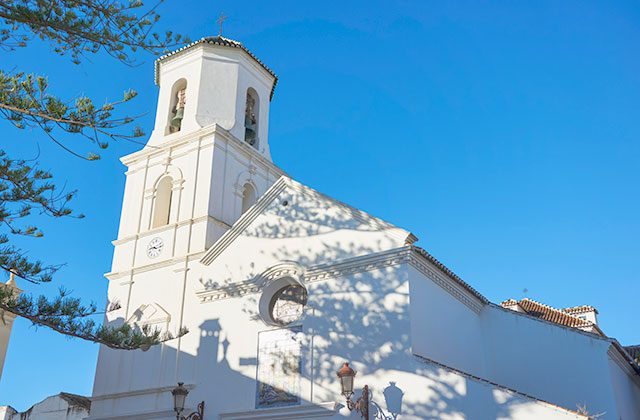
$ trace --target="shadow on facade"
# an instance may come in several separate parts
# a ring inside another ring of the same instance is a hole
[[[495,392],[495,388],[415,357],[412,353],[408,277],[392,267],[378,267],[368,271],[329,278],[307,284],[308,304],[300,321],[303,335],[303,355],[301,363],[301,380],[311,384],[311,396],[302,394],[300,403],[345,401],[340,395],[336,372],[344,360],[361,370],[356,378],[357,389],[369,382],[373,402],[372,413],[377,418],[395,419],[402,418],[436,419],[454,417],[495,419],[510,416],[513,408],[524,402],[518,395]],[[174,385],[179,379],[196,385],[189,396],[189,404],[194,407],[200,399],[205,401],[209,412],[228,407],[223,395],[242,395],[243,406],[229,409],[253,410],[257,385],[257,347],[255,357],[244,354],[236,360],[230,360],[229,348],[232,344],[218,319],[209,319],[198,325],[185,325],[192,331],[188,334],[200,334],[196,355],[180,352],[166,343],[145,353],[138,351],[129,363],[121,356],[121,366],[133,368],[134,364],[143,364],[150,377],[141,379],[131,374],[130,390]],[[354,240],[326,241],[327,232],[342,230],[377,232],[391,229],[387,224],[348,207],[339,211],[324,199],[293,200],[279,222],[250,226],[244,235],[275,240],[274,246],[262,252],[274,261],[294,261],[306,268],[378,252],[385,247],[380,243],[365,244]],[[234,273],[217,282],[199,279],[205,288],[219,288],[255,277],[268,267],[255,267],[249,254],[244,262],[233,261]],[[248,324],[259,322],[258,303],[259,295],[255,293],[229,299],[236,299]],[[294,248],[277,242],[284,238],[304,238],[317,246]],[[158,410],[171,407],[171,395],[167,391],[162,398],[148,401]],[[413,321],[417,323],[437,323],[443,328],[450,328],[451,322],[435,319]],[[197,309],[203,312],[216,302],[205,304]],[[186,296],[196,306],[196,296]],[[230,366],[239,366],[243,374]],[[237,278],[237,272],[243,273],[242,278]],[[448,343],[433,343],[444,347]]]
[[[515,407],[523,402],[521,398],[508,393],[496,393],[494,387],[473,380],[442,367],[416,358],[412,353],[408,279],[400,277],[394,270],[382,268],[361,273],[348,277],[336,277],[306,285],[309,293],[309,302],[302,320],[306,341],[305,355],[311,355],[302,370],[304,378],[313,384],[314,401],[342,401],[335,372],[345,360],[364,368],[355,381],[361,388],[369,378],[376,383],[387,383],[385,387],[370,386],[377,418],[440,418],[457,415],[474,418],[482,406],[482,418],[508,417]],[[335,206],[321,199],[290,200],[288,209],[281,214],[281,222],[251,226],[243,233],[249,237],[278,239],[287,238],[304,238],[322,244],[322,252],[313,252],[310,247],[293,248],[282,244],[265,252],[275,261],[294,261],[306,268],[378,252],[383,245],[379,243],[369,245],[354,241],[333,242],[324,240],[328,232],[343,230],[379,232],[389,229],[388,225],[355,209],[346,208],[337,213]],[[242,298],[243,311],[251,321],[260,319],[257,309],[259,296],[254,294]],[[262,269],[247,261],[244,270],[250,277]],[[452,323],[434,319],[415,321],[439,323],[444,328]],[[234,283],[234,278],[230,277],[221,283]],[[423,379],[417,381],[410,375],[417,375]],[[471,352],[481,350],[467,349]]]

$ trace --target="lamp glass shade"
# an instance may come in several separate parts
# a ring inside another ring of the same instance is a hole
[[[174,399],[174,409],[177,413],[181,413],[184,409],[186,397],[189,392],[187,388],[183,386],[183,382],[179,382],[177,387],[172,390],[172,394]]]
[[[337,375],[340,379],[342,391],[343,395],[348,398],[353,394],[354,380],[356,373],[353,369],[349,367],[349,363],[345,362],[342,367],[338,370]]]
[[[350,397],[353,393],[353,389],[354,377],[352,376],[344,376],[339,379],[341,380],[342,394],[346,397]]]

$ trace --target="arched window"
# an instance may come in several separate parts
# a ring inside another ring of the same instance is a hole
[[[256,192],[254,188],[250,183],[246,183],[243,189],[242,202],[242,213],[246,212],[251,206],[255,203],[257,196]]]
[[[180,131],[183,118],[184,118],[184,111],[186,103],[186,91],[187,83],[185,79],[180,79],[174,83],[171,92],[170,104],[166,134],[174,133]]]
[[[257,135],[258,131],[259,113],[259,98],[256,91],[252,88],[247,89],[245,112],[245,141],[256,149],[258,146],[258,139]]]
[[[173,179],[169,176],[165,176],[158,182],[155,193],[152,222],[152,228],[163,226],[169,224],[171,211],[172,189]]]

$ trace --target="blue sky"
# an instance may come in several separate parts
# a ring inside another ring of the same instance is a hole
[[[162,26],[195,37],[217,34],[216,16],[222,11],[229,16],[224,35],[242,41],[281,77],[271,106],[270,141],[274,161],[298,181],[414,232],[422,245],[493,302],[525,296],[558,307],[589,304],[599,308],[601,329],[625,344],[640,344],[637,315],[640,220],[640,53],[640,7],[636,2],[554,1],[523,2],[329,1],[312,3],[297,1],[169,1],[160,8]],[[87,300],[104,303],[112,251],[111,240],[116,238],[124,181],[124,168],[117,159],[141,147],[127,142],[112,143],[100,162],[87,163],[65,153],[37,131],[19,132],[2,121],[2,147],[16,157],[40,157],[41,165],[80,193],[74,207],[88,216],[84,220],[41,221],[46,238],[24,242],[33,255],[54,263],[66,263],[51,286],[23,287],[33,292],[53,293],[62,284]],[[18,319],[15,326],[0,386],[0,402],[23,410],[44,397],[62,391],[91,395],[98,346],[66,338]],[[3,69],[18,69],[48,74],[54,92],[63,95],[87,94],[97,100],[118,98],[126,88],[135,88],[141,95],[126,108],[132,113],[146,113],[139,122],[149,133],[154,116],[157,90],[153,83],[153,57],[140,56],[144,64],[131,68],[98,55],[80,65],[48,53],[48,47],[36,44],[16,52],[1,52]],[[66,144],[88,151],[81,139],[70,137]]]

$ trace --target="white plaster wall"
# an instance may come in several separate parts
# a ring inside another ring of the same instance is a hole
[[[578,404],[588,403],[589,408],[597,412],[605,412],[613,418],[617,418],[613,392],[608,380],[609,375],[607,359],[609,341],[572,329],[562,327],[503,309],[496,306],[486,306],[481,315],[484,343],[486,349],[485,358],[488,368],[488,378],[494,381],[568,408],[577,408]]]
[[[411,294],[411,305],[409,309],[411,318],[411,340],[414,353],[429,358],[478,376],[485,377],[486,371],[484,359],[485,351],[482,338],[483,333],[478,314],[455,298],[451,294],[412,267],[410,284]]]
[[[265,192],[284,172],[262,157],[248,145],[244,144],[219,127],[213,126],[203,131],[201,135],[184,141],[176,140],[158,149],[144,151],[140,154],[134,154],[123,159],[128,167],[118,240],[114,243],[115,247],[112,272],[118,272],[133,267],[152,264],[167,258],[174,258],[207,249],[237,220],[241,212],[242,190],[245,182],[251,182],[259,196]],[[170,224],[152,229],[151,223],[155,200],[155,188],[159,180],[166,175],[171,176],[174,182],[171,209]],[[146,256],[146,248],[150,239],[157,236],[163,239],[165,248],[161,256],[152,260]]]
[[[358,372],[356,386],[367,384],[371,387],[373,399],[387,412],[391,406],[404,419],[456,419],[471,418],[564,419],[581,417],[557,408],[464,376],[430,363],[418,360],[410,352],[410,320],[408,316],[410,267],[403,265],[305,284],[309,292],[309,304],[301,321],[304,331],[301,396],[304,404],[320,404],[342,400],[335,372],[344,360],[349,360]],[[174,342],[164,346],[163,351],[170,356],[178,355],[177,375],[164,382],[153,370],[163,362],[155,355],[136,351],[136,362],[124,366],[123,372],[153,377],[153,383],[136,383],[132,390],[144,385],[152,392],[140,392],[114,399],[100,399],[101,392],[96,392],[92,410],[92,419],[128,414],[134,418],[144,411],[158,413],[148,418],[171,418],[166,413],[171,407],[170,388],[179,379],[192,387],[187,402],[192,406],[204,399],[207,418],[218,418],[219,414],[254,410],[256,388],[256,354],[258,332],[274,328],[264,324],[257,315],[257,294],[251,294],[200,304],[193,297],[200,286],[196,278],[190,276],[187,285],[184,323],[191,329],[191,333],[181,339],[179,353]],[[403,392],[402,400],[386,402],[383,392],[392,382]],[[328,417],[342,418],[350,414],[344,409]],[[222,258],[217,262],[231,268],[231,261]],[[280,410],[295,412],[298,406]],[[256,410],[263,414],[270,410]]]
[[[171,406],[170,389],[179,379],[193,388],[188,399],[193,407],[201,400],[206,401],[207,415],[216,418],[221,413],[252,411],[255,404],[258,332],[273,329],[262,321],[257,311],[259,293],[233,295],[208,303],[200,303],[197,292],[224,288],[252,278],[282,261],[296,261],[306,268],[401,247],[408,233],[390,228],[380,230],[381,221],[363,219],[362,215],[310,191],[289,187],[226,249],[207,267],[194,260],[185,272],[178,265],[136,274],[128,311],[152,300],[172,314],[169,328],[175,331],[180,323],[192,331],[182,338],[144,352],[118,352],[101,348],[99,370],[96,377],[92,418],[106,418],[116,415],[140,416],[144,410],[153,418],[166,418]],[[308,283],[309,303],[302,321],[304,332],[301,396],[304,404],[322,404],[341,400],[335,372],[346,359],[359,371],[357,384],[371,386],[374,400],[387,409],[383,391],[393,381],[404,393],[401,406],[402,418],[469,418],[481,414],[483,418],[578,418],[573,414],[418,359],[413,355],[412,340],[439,357],[460,352],[460,345],[473,345],[472,341],[447,340],[446,335],[424,336],[435,318],[455,334],[460,322],[474,323],[467,309],[405,263],[362,272],[338,271],[330,277],[317,276]],[[125,296],[131,284],[110,287],[110,294]],[[438,314],[409,310],[414,305],[433,308]],[[424,332],[411,325],[415,318],[427,327]],[[130,316],[113,313],[111,317],[126,318]],[[282,198],[287,198],[288,206],[282,206]],[[478,348],[463,348],[469,353]]]
[[[615,402],[620,420],[635,420],[640,419],[640,386],[639,381],[634,382],[629,380],[628,374],[610,357],[608,360],[612,386],[615,398]],[[593,414],[599,414],[595,410]]]

